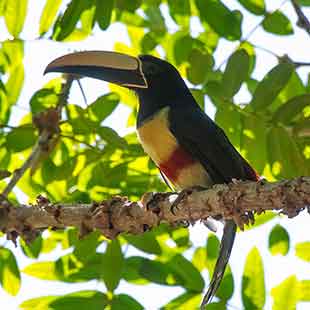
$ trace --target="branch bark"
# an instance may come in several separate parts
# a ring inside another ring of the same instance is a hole
[[[113,238],[122,232],[140,234],[164,222],[172,225],[186,221],[193,224],[197,221],[210,217],[228,219],[233,219],[242,230],[245,224],[252,224],[252,213],[259,214],[267,210],[275,210],[292,217],[298,215],[300,211],[307,209],[310,214],[310,177],[302,177],[294,179],[281,181],[275,183],[242,181],[238,181],[228,184],[218,184],[209,189],[199,190],[189,190],[183,193],[175,211],[171,212],[171,207],[178,196],[176,193],[146,193],[139,202],[131,202],[125,197],[116,196],[99,203],[85,204],[72,204],[52,203],[42,196],[38,197],[36,205],[7,206],[0,209],[0,230],[12,236],[24,235],[27,239],[43,229],[49,227],[60,229],[70,226],[78,227],[83,235],[98,228],[107,238]]]

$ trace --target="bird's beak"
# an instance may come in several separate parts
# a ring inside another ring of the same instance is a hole
[[[117,84],[125,87],[142,88],[148,88],[147,82],[143,73],[141,60],[135,57],[115,52],[107,51],[84,51],[70,54],[60,57],[51,62],[45,69],[44,73],[53,72],[57,72],[80,75],[94,78]]]

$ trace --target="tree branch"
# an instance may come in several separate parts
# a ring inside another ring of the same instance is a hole
[[[296,0],[291,0],[291,2],[298,17],[297,25],[304,29],[310,36],[310,23],[308,19],[303,12],[298,3]]]
[[[24,163],[21,168],[15,170],[11,179],[3,191],[0,198],[0,202],[7,199],[8,195],[12,190],[27,170],[32,167],[37,163],[41,156],[49,147],[50,142],[55,134],[58,130],[59,120],[61,115],[62,107],[66,104],[69,94],[70,89],[73,81],[73,77],[69,75],[65,77],[65,81],[63,84],[61,93],[59,96],[58,103],[56,109],[49,110],[34,118],[34,122],[39,129],[40,133],[38,140],[31,153]]]
[[[23,205],[16,207],[11,206],[0,209],[0,230],[8,234],[32,236],[37,232],[48,227],[60,229],[70,226],[78,227],[83,235],[98,228],[107,238],[113,238],[123,232],[140,234],[164,222],[173,225],[185,221],[193,223],[211,216],[215,218],[233,219],[241,229],[252,221],[252,213],[259,214],[267,210],[276,210],[290,217],[298,215],[300,211],[307,209],[310,214],[310,177],[301,177],[296,179],[280,181],[275,183],[242,181],[225,184],[214,185],[211,189],[199,190],[188,190],[179,202],[174,213],[170,209],[178,194],[174,193],[146,193],[139,202],[131,202],[125,197],[116,196],[99,203],[85,204],[72,204],[52,203],[42,196],[38,197],[36,204],[31,206]]]

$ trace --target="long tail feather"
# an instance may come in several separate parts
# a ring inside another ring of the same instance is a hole
[[[200,309],[203,310],[208,303],[212,299],[216,292],[219,286],[224,275],[225,269],[229,259],[232,249],[235,238],[236,232],[237,227],[234,221],[230,220],[225,222],[225,224],[222,239],[221,241],[219,254],[208,290],[205,295],[201,304]]]

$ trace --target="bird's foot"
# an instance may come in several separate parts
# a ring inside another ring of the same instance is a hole
[[[177,198],[176,199],[173,203],[170,209],[171,213],[174,215],[176,215],[176,211],[178,210],[178,206],[184,199],[195,191],[200,191],[205,190],[205,188],[201,186],[194,186],[183,190],[179,193]]]

